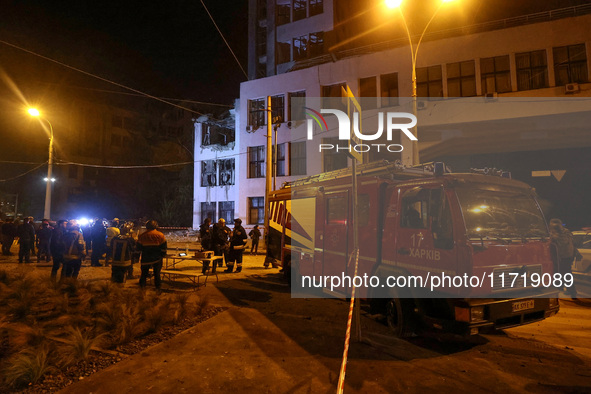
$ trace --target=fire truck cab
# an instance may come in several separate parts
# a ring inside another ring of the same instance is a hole
[[[384,313],[395,334],[402,337],[424,330],[433,330],[464,335],[475,334],[484,328],[502,328],[538,321],[557,313],[559,308],[556,289],[552,284],[533,286],[531,279],[553,274],[557,263],[545,220],[532,188],[521,182],[502,177],[475,173],[454,174],[435,169],[434,165],[409,168],[386,162],[358,166],[357,194],[359,251],[357,274],[376,281],[357,287],[359,296],[369,301],[374,312]],[[340,297],[349,297],[352,284],[344,280],[337,286],[327,286],[326,278],[353,276],[355,267],[349,260],[353,249],[353,219],[351,170],[345,169],[310,177],[287,184],[271,195],[267,257],[282,265],[293,290],[305,293],[314,290]],[[403,285],[396,281],[388,283],[393,278],[406,278]],[[465,278],[461,283],[443,278]]]

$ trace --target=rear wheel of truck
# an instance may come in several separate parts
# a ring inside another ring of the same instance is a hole
[[[397,337],[402,338],[410,337],[413,333],[414,330],[413,325],[413,301],[409,299],[391,298],[386,305],[386,318],[389,326]]]

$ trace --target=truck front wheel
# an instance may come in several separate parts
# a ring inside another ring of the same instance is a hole
[[[391,298],[386,305],[386,317],[389,326],[397,337],[402,338],[410,337],[413,333],[413,301],[409,299]]]

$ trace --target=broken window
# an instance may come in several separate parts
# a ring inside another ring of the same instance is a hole
[[[219,174],[219,185],[221,186],[234,185],[234,170],[235,166],[234,162],[234,158],[229,159],[218,160]]]
[[[297,21],[306,18],[307,14],[307,0],[294,0],[293,3],[294,14],[293,17],[294,21]]]
[[[293,54],[294,60],[301,60],[306,58],[307,56],[308,36],[306,35],[302,35],[304,36],[297,37],[293,39],[293,48],[294,52]]]
[[[285,24],[290,23],[291,11],[291,0],[277,0],[276,10],[277,20],[277,26]]]
[[[312,58],[319,56],[323,54],[324,44],[324,37],[323,32],[317,32],[309,34],[309,51],[308,55]]]
[[[218,124],[202,123],[202,146],[219,145],[227,146],[230,143],[235,141],[235,132],[233,128],[228,128],[217,125]]]
[[[214,202],[201,202],[201,217],[202,223],[206,218],[210,218],[214,223],[216,220],[216,203]]]
[[[309,0],[309,15],[312,16],[320,14],[323,12],[323,0]]]
[[[216,160],[206,160],[201,162],[202,167],[201,184],[202,187],[217,186],[216,177]]]
[[[289,42],[276,42],[276,58],[277,64],[288,63],[291,59],[291,46]]]

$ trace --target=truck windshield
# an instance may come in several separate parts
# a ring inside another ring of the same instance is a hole
[[[464,187],[456,188],[457,195],[462,209],[468,236],[472,238],[539,238],[548,236],[547,229],[543,216],[534,197],[528,194],[517,191],[497,191]]]

